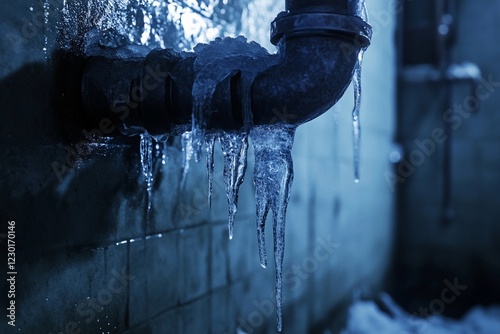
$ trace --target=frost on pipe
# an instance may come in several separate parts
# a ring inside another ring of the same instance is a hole
[[[242,104],[243,111],[242,115],[243,123],[248,123],[244,115],[250,115],[249,102],[247,96],[250,96],[249,90],[254,77],[261,71],[269,67],[268,59],[271,58],[266,49],[254,42],[248,42],[242,35],[235,38],[218,38],[208,44],[199,44],[195,46],[196,59],[193,65],[193,69],[196,75],[192,90],[193,97],[192,124],[192,133],[193,149],[195,160],[199,161],[207,127],[207,115],[219,114],[224,111],[218,109],[218,104],[213,102],[215,89],[219,83],[236,72],[241,72],[241,85],[243,99]],[[247,125],[243,124],[243,132],[248,130]],[[218,136],[223,132],[217,131]]]
[[[278,332],[282,330],[282,280],[285,239],[285,227],[286,213],[293,177],[293,165],[291,153],[296,126],[281,124],[256,126],[252,129],[250,134],[255,153],[254,176],[254,182],[256,194],[257,228],[260,261],[263,267],[267,266],[264,231],[266,218],[269,210],[273,211],[274,252],[276,272],[276,289],[277,323]]]

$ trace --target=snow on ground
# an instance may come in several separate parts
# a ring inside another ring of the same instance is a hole
[[[374,333],[393,334],[418,334],[422,333],[433,334],[500,334],[500,306],[491,306],[489,307],[477,306],[472,309],[460,320],[451,319],[436,315],[427,318],[423,318],[411,315],[407,313],[396,304],[389,296],[384,294],[381,298],[383,303],[387,306],[391,313],[391,315],[380,310],[376,303],[372,301],[359,301],[353,304],[349,309],[348,322],[346,327],[341,334],[370,334]]]

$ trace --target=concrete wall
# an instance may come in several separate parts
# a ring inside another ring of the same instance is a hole
[[[228,241],[226,226],[227,206],[222,181],[222,155],[217,146],[215,182],[212,207],[209,211],[206,199],[207,180],[204,163],[192,163],[184,189],[180,187],[182,152],[179,138],[172,138],[167,145],[167,163],[156,162],[151,211],[147,210],[147,193],[140,165],[139,138],[118,138],[102,143],[89,143],[81,133],[85,129],[78,92],[83,56],[74,53],[81,49],[85,34],[95,28],[108,31],[104,44],[117,43],[119,32],[131,43],[188,49],[211,34],[242,34],[267,46],[268,25],[283,5],[257,0],[228,5],[215,1],[217,11],[193,10],[180,2],[169,2],[169,7],[153,7],[153,2],[115,3],[49,1],[45,3],[19,1],[0,4],[0,98],[3,116],[0,125],[1,256],[2,268],[6,268],[7,221],[16,221],[16,328],[9,327],[3,314],[0,323],[3,332],[48,333],[235,333],[238,326],[249,333],[276,332],[273,304],[274,268],[262,269],[258,261],[255,225],[252,152],[245,182],[241,190],[234,240]],[[376,291],[383,282],[390,260],[393,230],[393,195],[386,183],[384,172],[391,168],[388,159],[394,127],[394,50],[393,45],[394,9],[377,0],[368,2],[372,14],[377,14],[373,43],[366,55],[363,77],[361,184],[353,183],[351,129],[352,90],[331,111],[298,129],[294,149],[295,177],[288,215],[285,258],[284,325],[286,333],[304,333],[312,326],[331,322],[328,313],[353,297],[353,290]],[[168,19],[165,24],[152,23],[152,32],[144,37],[144,17]],[[2,305],[6,305],[6,280],[1,280]],[[179,21],[180,13],[197,22]],[[268,240],[272,237],[269,225]]]
[[[398,264],[400,276],[399,295],[402,301],[414,297],[415,302],[408,306],[413,312],[426,305],[440,294],[445,279],[452,280],[457,276],[459,283],[469,287],[454,304],[446,306],[445,312],[463,312],[468,305],[498,300],[499,292],[497,283],[500,276],[499,262],[500,212],[498,204],[500,200],[498,171],[500,167],[500,139],[499,135],[500,117],[498,110],[500,106],[500,71],[498,65],[499,49],[493,41],[500,26],[494,18],[500,8],[498,1],[464,1],[459,3],[456,21],[458,25],[456,46],[453,51],[453,60],[458,63],[466,61],[476,63],[481,70],[483,79],[472,91],[468,85],[455,85],[453,89],[452,104],[458,106],[454,115],[449,114],[441,85],[402,85],[399,113],[400,125],[399,132],[409,161],[411,153],[423,155],[424,160],[413,165],[411,173],[403,178],[404,182],[400,184],[400,214]],[[450,225],[442,225],[443,144],[450,139],[452,148],[451,169],[451,189],[454,219]],[[451,137],[437,142],[432,135],[434,129],[444,129],[446,119],[452,126]],[[472,114],[468,103],[481,100],[478,114]],[[430,142],[425,150],[416,143]]]

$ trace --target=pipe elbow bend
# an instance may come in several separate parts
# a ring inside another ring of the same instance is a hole
[[[342,96],[350,83],[358,57],[359,52],[369,45],[371,36],[371,27],[360,18],[356,16],[327,13],[311,13],[293,14],[281,13],[272,24],[271,41],[280,45],[280,62],[257,75],[252,84],[251,93],[253,124],[257,125],[277,123],[300,125],[317,117],[333,106]]]

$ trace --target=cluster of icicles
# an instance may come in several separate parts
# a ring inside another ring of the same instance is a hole
[[[286,209],[288,204],[293,176],[293,169],[291,151],[296,126],[280,124],[273,125],[255,126],[249,133],[227,132],[220,131],[204,134],[204,144],[206,151],[206,159],[208,179],[208,201],[210,206],[213,186],[214,160],[214,150],[216,139],[220,142],[224,159],[224,168],[223,172],[228,204],[228,221],[229,239],[233,238],[233,229],[237,208],[239,188],[244,179],[247,166],[247,152],[249,145],[249,138],[253,145],[255,157],[254,172],[254,182],[256,193],[257,231],[260,262],[263,267],[267,267],[267,261],[264,230],[268,212],[272,209],[274,221],[274,248],[276,268],[276,291],[278,330],[282,328],[282,267],[284,254],[285,228]],[[166,157],[166,150],[149,135],[144,133],[141,137],[140,147],[142,171],[145,178],[148,197],[148,209],[151,209],[151,199],[153,179],[153,158],[155,154],[162,157],[164,164]],[[183,172],[180,184],[184,184],[189,168],[190,161],[194,158],[198,162],[201,156],[193,144],[193,135],[190,131],[184,133],[181,138],[183,156]]]
[[[282,280],[285,237],[286,214],[293,177],[293,165],[291,153],[296,126],[285,124],[254,126],[248,133],[219,131],[207,133],[200,132],[198,128],[184,133],[181,138],[183,156],[183,171],[181,185],[184,185],[191,160],[200,161],[201,148],[205,145],[208,180],[208,202],[210,207],[213,186],[214,156],[214,150],[216,139],[220,142],[224,158],[224,178],[228,204],[228,222],[229,238],[232,239],[235,216],[237,211],[238,194],[239,188],[244,179],[247,166],[247,152],[250,140],[253,146],[255,157],[253,182],[255,186],[257,235],[260,262],[263,267],[267,267],[267,259],[265,241],[265,224],[268,213],[271,209],[273,214],[274,252],[276,275],[277,330],[282,331]],[[142,171],[145,178],[148,197],[148,209],[151,209],[151,201],[153,178],[153,159],[161,156],[162,164],[166,164],[166,142],[155,143],[154,139],[148,134],[142,134],[140,145]],[[361,96],[361,66],[364,50],[360,50],[353,74],[354,104],[352,114],[355,182],[359,182],[359,157],[360,135],[359,111]]]

